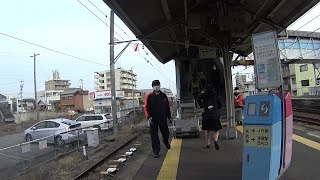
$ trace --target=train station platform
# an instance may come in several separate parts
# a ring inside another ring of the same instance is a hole
[[[242,173],[242,126],[237,126],[238,138],[231,140],[225,138],[225,126],[221,132],[220,141],[219,140],[220,148],[217,152],[213,146],[209,149],[204,148],[204,136],[202,132],[200,138],[182,138],[172,139],[171,141],[172,149],[167,151],[162,144],[160,158],[156,159],[154,158],[150,148],[148,155],[135,175],[133,179],[138,180],[169,179],[188,180],[216,179],[231,180],[237,180],[241,179]],[[303,179],[314,180],[319,179],[320,153],[320,137],[312,136],[307,132],[295,129],[294,132],[293,155],[291,165],[285,173],[280,179],[285,180],[299,180]]]

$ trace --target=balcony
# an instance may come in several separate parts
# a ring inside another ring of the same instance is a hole
[[[55,85],[58,86],[69,86],[72,84],[68,82],[57,82],[59,81],[55,82]]]
[[[288,71],[283,71],[283,78],[290,77],[290,72]]]
[[[295,65],[289,65],[290,76],[292,76],[296,74],[295,71]]]
[[[283,90],[288,91],[289,89],[290,91],[289,86],[288,84],[284,84],[283,86]]]

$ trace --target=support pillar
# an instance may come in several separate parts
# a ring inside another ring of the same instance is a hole
[[[237,131],[235,125],[235,121],[234,116],[235,118],[234,105],[234,100],[232,79],[231,64],[232,56],[230,56],[230,54],[227,42],[224,42],[223,49],[223,56],[224,68],[225,84],[226,96],[227,116],[228,128],[227,126],[226,137],[229,139],[233,139],[237,138]]]

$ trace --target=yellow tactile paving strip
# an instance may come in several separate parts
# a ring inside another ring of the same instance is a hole
[[[159,173],[157,180],[176,180],[180,156],[182,141],[182,139],[173,139],[171,143],[171,150],[169,150],[166,156]],[[314,141],[308,139],[294,134],[292,139],[307,146],[317,150],[320,151],[320,143],[318,143]],[[243,133],[243,127],[241,126],[236,126],[237,130]]]
[[[316,142],[300,136],[293,134],[293,138],[292,136],[293,140],[294,140],[305,145],[314,149],[320,151],[320,143]],[[243,132],[243,127],[241,126],[236,126],[237,130],[241,132],[242,134]]]
[[[303,144],[319,151],[320,151],[320,143],[318,143],[314,141],[310,140],[300,136],[293,134],[293,137],[292,137],[294,140]]]
[[[169,150],[168,151],[161,168],[159,174],[157,178],[157,180],[176,180],[180,156],[182,141],[182,139],[172,139],[171,144],[171,149]]]

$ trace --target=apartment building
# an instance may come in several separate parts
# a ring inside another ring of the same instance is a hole
[[[136,90],[137,84],[137,74],[136,74],[131,70],[126,70],[121,68],[117,68],[116,70],[115,68],[115,80],[116,90],[120,91],[124,91],[125,95],[125,97],[132,97],[132,89]],[[97,72],[96,71],[94,76],[95,80],[95,90],[99,91],[106,90],[111,90],[111,81],[110,70],[106,70],[106,71]]]
[[[71,84],[70,84],[69,80],[64,80],[60,79],[60,76],[58,71],[56,70],[54,71],[53,72],[53,79],[45,82],[45,90],[48,91],[62,91],[69,88]]]
[[[52,103],[55,102],[60,101],[60,94],[65,90],[69,88],[71,84],[68,82],[71,80],[62,80],[58,71],[56,70],[53,71],[52,80],[46,81],[45,85],[45,89],[44,91],[40,91],[37,93],[38,97],[37,96],[38,102],[40,101],[44,103],[44,104],[47,108],[47,110],[52,110]]]
[[[284,82],[285,86],[288,91],[291,91],[294,96],[315,95],[319,95],[320,93],[320,78],[319,73],[317,69],[320,69],[320,64],[289,64],[289,69],[287,65],[283,70],[283,74]]]

